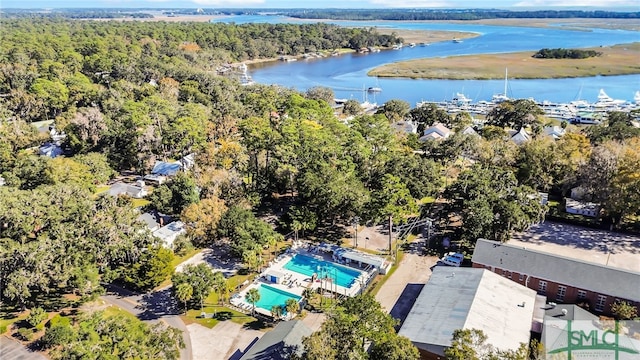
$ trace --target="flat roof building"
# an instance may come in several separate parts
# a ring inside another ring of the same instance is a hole
[[[419,349],[423,358],[430,359],[443,359],[445,349],[451,345],[453,332],[458,329],[480,329],[488,337],[487,342],[499,350],[517,350],[521,343],[528,344],[530,337],[536,301],[536,292],[484,269],[441,267],[435,267],[430,279],[422,290],[401,328],[398,334],[408,337]]]

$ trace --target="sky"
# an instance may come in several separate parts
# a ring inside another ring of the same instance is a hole
[[[486,0],[482,1],[442,0],[0,0],[0,8],[103,8],[107,7],[128,8],[196,8],[200,7],[213,8],[489,8],[510,9],[514,10],[532,8],[552,9],[556,8],[585,9],[585,8],[611,10],[640,11],[640,0]]]

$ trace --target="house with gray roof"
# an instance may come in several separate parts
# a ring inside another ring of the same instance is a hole
[[[536,292],[484,269],[442,267],[434,268],[430,279],[421,291],[408,315],[400,328],[399,335],[408,337],[419,350],[423,359],[443,359],[445,349],[451,345],[453,332],[458,329],[481,329],[488,338],[486,342],[501,350],[514,350],[519,348],[521,343],[529,343],[531,330],[534,324],[534,310],[536,306]]]
[[[290,359],[293,354],[302,355],[303,351],[302,338],[312,335],[312,330],[301,321],[297,320],[279,322],[274,329],[268,332],[250,347],[239,360],[281,360]]]
[[[142,198],[147,195],[147,191],[144,188],[144,183],[137,183],[136,185],[119,182],[112,185],[107,192],[110,195],[116,197],[122,195],[126,195],[135,198]]]
[[[532,289],[554,301],[561,303],[576,304],[580,303],[584,304],[590,309],[603,314],[610,314],[611,304],[617,300],[625,300],[636,306],[640,306],[640,273],[566,257],[499,242],[478,238],[472,258],[473,267],[488,269],[513,281]]]

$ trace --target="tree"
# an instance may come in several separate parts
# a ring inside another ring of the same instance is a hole
[[[307,89],[306,94],[305,94],[307,98],[315,100],[321,100],[326,102],[329,104],[333,104],[334,102],[335,95],[332,89],[326,87],[317,86]]]
[[[299,310],[299,305],[300,305],[296,299],[290,298],[285,301],[285,311],[286,309],[287,313],[292,314],[297,313]]]
[[[409,118],[418,124],[418,131],[421,135],[425,129],[430,126],[436,123],[449,124],[450,122],[450,117],[448,113],[444,110],[439,107],[434,103],[427,103],[410,110],[409,114]]]
[[[392,122],[396,122],[402,120],[406,117],[410,110],[410,106],[408,102],[401,100],[388,100],[378,112],[384,114],[387,119]]]
[[[219,222],[227,208],[226,207],[224,201],[215,197],[211,197],[202,200],[197,203],[193,203],[184,209],[181,215],[181,220],[187,225],[187,232],[195,246],[200,247],[211,244],[216,237],[217,233],[217,227]]]
[[[250,288],[245,295],[245,300],[251,304],[252,306],[252,314],[255,314],[255,304],[260,300],[261,296],[257,288]]]
[[[461,216],[462,220],[461,234],[462,238],[472,243],[479,238],[488,238],[500,241],[507,241],[513,231],[524,231],[530,226],[543,220],[546,208],[541,205],[536,191],[526,186],[519,186],[515,177],[511,171],[500,168],[480,166],[477,164],[461,173],[457,180],[446,189],[443,195],[449,202],[446,207],[447,216],[451,214]]]
[[[397,335],[393,327],[398,323],[384,311],[374,297],[368,294],[364,294],[351,298],[346,298],[332,311],[327,314],[327,319],[322,325],[321,329],[310,336],[303,339],[304,349],[303,359],[379,359],[387,356],[391,359],[418,359],[417,350],[411,342]],[[372,343],[372,352],[367,354],[366,347]],[[381,355],[381,358],[374,355]]]
[[[125,272],[124,281],[141,290],[147,290],[156,287],[170,276],[173,272],[172,263],[174,256],[172,251],[160,245],[148,247],[141,255],[138,261]]]
[[[227,284],[227,280],[224,276],[224,274],[220,271],[218,271],[214,273],[213,283],[213,287],[218,294],[218,299],[219,303],[223,303],[223,294],[226,290],[228,288]]]
[[[618,300],[611,304],[611,311],[618,320],[630,320],[635,319],[638,315],[637,307],[633,305],[626,301]]]
[[[358,115],[363,111],[361,106],[359,102],[358,101],[353,99],[349,99],[344,103],[342,111],[345,115],[348,115],[353,116]]]
[[[517,350],[501,350],[495,349],[492,345],[487,343],[487,337],[482,330],[476,329],[458,329],[454,331],[451,346],[446,349],[444,353],[447,360],[490,360],[494,359],[517,360],[525,360],[529,359],[528,353],[527,344],[522,344]]]
[[[409,215],[416,214],[418,210],[417,204],[406,186],[399,177],[389,174],[385,174],[382,180],[382,189],[372,193],[371,203],[367,206],[371,213],[370,218],[379,221],[390,216],[398,223],[404,222]]]
[[[501,103],[490,111],[487,115],[487,124],[504,128],[511,128],[518,130],[539,123],[539,116],[544,114],[543,110],[532,100],[526,99],[518,99],[516,100],[508,100]]]
[[[416,360],[420,359],[420,354],[418,350],[408,338],[403,336],[390,336],[388,337],[383,337],[383,339],[372,344],[369,355],[370,359],[401,360]]]
[[[632,125],[633,115],[630,113],[626,113],[614,111],[607,114],[607,119],[606,124],[595,125],[588,128],[586,132],[587,136],[592,143],[599,144],[612,140],[623,141],[630,138],[640,136],[640,129]]]
[[[193,288],[192,295],[192,299],[200,302],[201,308],[203,305],[204,299],[208,297],[213,288],[215,281],[215,276],[213,270],[206,264],[202,263],[197,265],[188,265],[183,268],[181,272],[175,272],[172,277],[174,293],[180,285],[184,283],[188,284]]]
[[[282,317],[283,313],[283,309],[281,305],[273,305],[271,309],[271,315],[274,320],[275,321],[279,320]]]
[[[182,283],[177,286],[175,290],[176,298],[181,302],[184,304],[185,312],[187,309],[187,302],[191,300],[193,295],[193,287],[188,283]]]
[[[195,181],[192,177],[181,172],[176,175],[172,181],[161,185],[148,196],[151,206],[161,212],[172,214],[180,214],[186,207],[199,201],[199,196]]]

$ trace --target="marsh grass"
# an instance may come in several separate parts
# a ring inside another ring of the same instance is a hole
[[[601,56],[584,59],[536,59],[531,56],[537,51],[510,53],[457,56],[442,58],[419,59],[388,64],[375,68],[369,72],[369,76],[388,77],[401,77],[431,79],[447,79],[456,80],[473,79],[478,80],[503,79],[505,75],[505,68],[508,69],[508,75],[510,79],[541,79],[625,75],[636,74],[640,73],[640,42],[618,45],[610,47],[598,47],[589,49],[601,52]]]

